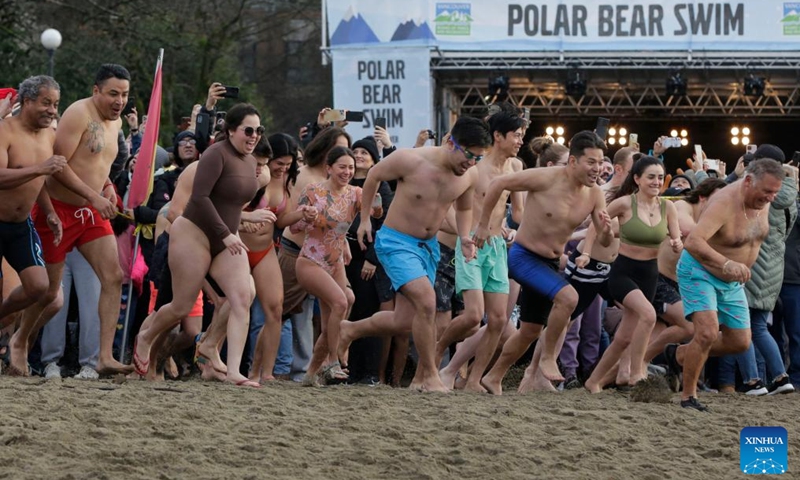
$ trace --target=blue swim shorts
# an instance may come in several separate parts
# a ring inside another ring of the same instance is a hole
[[[743,284],[736,282],[728,282],[721,280],[709,272],[685,250],[681,254],[677,267],[677,274],[680,293],[683,300],[684,316],[690,321],[692,313],[706,311],[715,311],[718,315],[719,323],[733,329],[742,329],[750,327],[750,321],[748,305]]]
[[[426,240],[417,238],[390,228],[384,225],[377,233],[374,248],[379,260],[391,281],[394,289],[399,292],[402,286],[418,278],[427,276],[432,286],[435,282],[437,266],[440,258],[439,243],[435,237]]]

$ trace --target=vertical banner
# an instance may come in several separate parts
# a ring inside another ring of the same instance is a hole
[[[424,129],[433,129],[430,69],[430,53],[427,47],[362,49],[333,49],[332,54],[333,58],[334,108],[365,112],[362,123],[349,122],[346,129],[354,141],[374,133],[375,118],[386,118],[386,128],[397,148],[412,148],[419,132]]]

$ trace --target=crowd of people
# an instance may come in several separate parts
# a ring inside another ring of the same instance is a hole
[[[591,130],[578,133],[565,146],[535,133],[518,108],[507,103],[491,104],[484,118],[458,117],[439,145],[425,146],[431,136],[423,129],[413,148],[396,148],[385,128],[375,127],[374,134],[353,142],[343,122],[325,122],[326,109],[297,135],[265,132],[258,109],[244,102],[217,112],[225,88],[216,82],[167,150],[158,146],[152,192],[141,206],[128,202],[146,120],[126,108],[131,78],[126,68],[108,63],[99,69],[90,97],[77,101],[59,115],[59,84],[44,74],[23,80],[15,98],[0,99],[0,251],[3,262],[0,351],[8,375],[61,377],[69,320],[78,311],[80,379],[122,373],[152,380],[182,376],[197,368],[203,378],[257,388],[281,378],[313,386],[344,382],[399,385],[411,350],[417,367],[410,388],[441,393],[456,388],[500,395],[510,367],[531,356],[518,391],[629,388],[656,374],[682,380],[681,406],[705,411],[696,394],[714,382],[720,391],[760,395],[791,392],[800,380],[800,230],[797,223],[798,170],[777,146],[763,145],[739,159],[729,176],[724,162],[710,170],[701,151],[672,178],[664,168],[664,137],[646,153],[636,144],[618,149],[610,159],[604,140]],[[115,360],[130,351],[130,366]],[[119,332],[130,327],[132,346]]]

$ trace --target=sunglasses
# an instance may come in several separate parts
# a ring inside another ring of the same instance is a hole
[[[179,146],[187,146],[192,145],[192,146],[196,145],[196,140],[192,139],[184,139],[179,142]]]
[[[473,159],[476,163],[482,160],[483,155],[477,155],[463,148],[451,137],[452,142],[455,148],[463,153],[467,160],[472,161]]]
[[[260,136],[264,134],[266,129],[262,126],[260,126],[256,128],[250,127],[245,127],[243,130],[244,134],[248,137],[250,137],[254,135],[254,133]]]

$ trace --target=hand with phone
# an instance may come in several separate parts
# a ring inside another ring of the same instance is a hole
[[[380,149],[391,148],[392,144],[389,133],[386,129],[386,118],[376,118],[374,122],[374,138]]]
[[[131,133],[138,133],[139,127],[138,112],[134,106],[128,113],[124,115],[126,121],[130,129]]]
[[[666,136],[660,136],[656,141],[653,146],[653,155],[657,157],[661,156],[668,149],[664,146],[664,142],[670,137]]]
[[[418,134],[415,143],[414,148],[416,148],[423,147],[427,142],[427,141],[431,139],[429,133],[430,129],[422,129]]]
[[[0,119],[4,118],[11,113],[13,106],[16,101],[17,97],[17,91],[13,88],[2,88],[0,91]]]
[[[679,148],[682,146],[681,141],[681,139],[676,137],[666,137],[662,142],[662,144],[665,149],[672,148]]]
[[[218,82],[213,82],[209,88],[205,106],[208,111],[212,111],[215,107],[218,100],[225,98],[226,90],[225,86]]]
[[[607,118],[599,117],[596,124],[595,132],[604,142],[607,137],[610,120]]]

